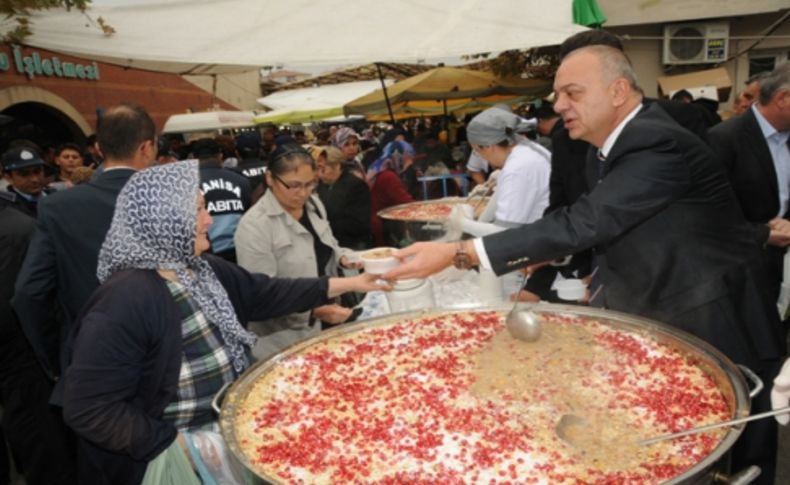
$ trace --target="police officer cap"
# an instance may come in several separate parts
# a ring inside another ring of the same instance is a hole
[[[12,171],[30,167],[41,166],[46,166],[46,164],[40,157],[36,151],[30,148],[24,147],[12,148],[3,153],[2,158],[2,166],[4,171]]]

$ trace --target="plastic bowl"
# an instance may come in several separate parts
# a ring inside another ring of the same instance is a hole
[[[365,272],[372,274],[383,274],[396,267],[399,265],[399,260],[392,255],[396,248],[386,247],[382,247],[365,251],[359,254],[360,258],[362,261]]]
[[[585,295],[587,287],[580,279],[565,279],[567,280],[557,281],[554,285],[559,297],[564,300],[570,300],[577,301],[582,299]]]

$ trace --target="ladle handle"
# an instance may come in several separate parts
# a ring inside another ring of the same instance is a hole
[[[650,445],[657,442],[699,433],[719,428],[732,426],[769,417],[775,416],[781,414],[790,413],[790,406],[746,417],[718,423],[715,423],[674,433],[639,441],[638,444],[642,446]]]

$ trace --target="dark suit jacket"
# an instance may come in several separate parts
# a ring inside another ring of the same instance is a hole
[[[732,185],[747,221],[758,223],[765,223],[777,216],[780,208],[776,173],[771,153],[752,109],[749,109],[742,114],[731,118],[709,130],[709,143],[718,159],[726,168]]]
[[[770,150],[753,111],[749,109],[741,115],[732,118],[712,128],[709,133],[709,143],[717,158],[725,167],[743,213],[748,221],[761,226],[779,215],[780,206],[777,176]],[[771,291],[778,296],[779,286],[781,282],[784,249],[771,246],[766,246],[763,252],[764,263],[770,279]],[[782,216],[787,218],[789,213]]]
[[[6,335],[5,328],[16,324],[16,319],[10,303],[14,290],[14,283],[35,227],[35,219],[28,215],[12,207],[0,206],[0,335]]]
[[[134,172],[130,169],[120,168],[102,172],[97,179],[54,194],[42,200],[39,206],[37,227],[16,283],[13,305],[37,357],[51,377],[59,375],[61,347],[73,321],[92,292],[99,284],[96,275],[98,254],[111,222],[118,193]],[[54,321],[52,307],[56,295],[62,314],[61,322]]]
[[[483,238],[486,251],[495,271],[500,274],[535,261],[544,261],[591,247],[595,247],[606,303],[609,308],[648,317],[671,324],[707,340],[737,362],[752,366],[760,359],[777,358],[785,354],[785,345],[774,303],[756,285],[763,278],[757,245],[752,228],[743,218],[726,176],[707,146],[691,133],[673,122],[660,107],[651,104],[627,124],[608,156],[600,183],[595,157],[588,158],[588,183],[593,189],[569,207],[551,213],[535,223]]]
[[[560,118],[551,130],[552,149],[549,204],[545,212],[547,214],[557,209],[571,204],[588,191],[585,169],[587,153],[590,146],[586,141],[571,139]]]
[[[318,194],[326,209],[329,223],[333,234],[341,247],[357,249],[368,247],[371,239],[370,215],[371,209],[371,196],[368,184],[345,169],[334,184],[328,185],[321,183],[318,188]]]

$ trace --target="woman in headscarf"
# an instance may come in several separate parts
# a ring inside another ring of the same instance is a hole
[[[494,107],[484,111],[472,119],[467,128],[467,137],[475,153],[492,167],[501,170],[495,180],[496,190],[480,220],[493,220],[493,224],[466,219],[460,207],[452,211],[450,219],[450,232],[458,229],[475,236],[482,236],[498,232],[506,228],[530,223],[542,217],[549,200],[549,182],[551,171],[550,152],[540,145],[518,134],[527,130],[532,123],[515,115],[507,108]],[[537,291],[539,287],[550,286],[554,277],[543,271],[540,276],[531,279],[531,288]],[[538,296],[528,291],[518,297],[531,301],[539,300]],[[512,281],[521,279],[517,274],[511,274],[508,278]]]
[[[323,164],[317,159],[317,172],[320,182],[317,189],[317,194],[325,207],[332,232],[341,246],[357,250],[364,249],[370,246],[371,238],[370,222],[371,206],[371,200],[370,189],[366,183],[343,168],[344,157],[341,151],[334,147],[326,147]]]
[[[370,187],[371,197],[371,229],[376,245],[398,245],[399,241],[395,241],[386,234],[383,222],[377,215],[379,211],[392,206],[414,201],[401,178],[402,174],[410,167],[413,162],[415,153],[413,147],[408,143],[400,139],[396,139],[385,145],[380,156],[371,165],[367,172],[366,179]]]
[[[520,135],[531,123],[502,108],[497,107],[487,109],[472,119],[467,128],[467,137],[475,153],[496,169],[502,169],[496,181],[496,205],[495,222],[501,226],[510,226],[530,223],[540,218],[548,205],[549,189],[549,179],[551,171],[550,152],[538,144]]]
[[[80,473],[86,483],[115,485],[157,482],[150,476],[164,469],[188,470],[176,483],[199,483],[189,466],[184,449],[190,442],[190,433],[215,425],[210,400],[224,384],[231,382],[249,365],[249,350],[257,338],[244,328],[249,320],[262,320],[314,307],[345,291],[369,291],[377,288],[371,277],[279,279],[252,273],[205,252],[209,247],[207,232],[211,222],[199,190],[199,170],[194,160],[160,166],[136,173],[119,194],[115,214],[99,256],[97,275],[102,283],[84,307],[73,334],[69,364],[62,380],[64,419],[79,437]],[[199,454],[191,453],[194,462],[199,463]],[[201,476],[206,484],[211,478]]]
[[[357,159],[360,151],[359,135],[352,129],[348,127],[341,127],[336,130],[331,139],[331,145],[342,151],[345,159],[343,163],[343,168],[358,177],[364,179],[365,169]]]

